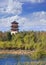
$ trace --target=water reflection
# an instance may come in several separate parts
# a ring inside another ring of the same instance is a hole
[[[0,65],[15,65],[19,62],[23,63],[24,62],[29,62],[36,61],[38,60],[32,60],[30,56],[24,55],[11,55],[8,54],[4,55],[0,55]],[[45,59],[45,61],[46,61],[46,60]]]

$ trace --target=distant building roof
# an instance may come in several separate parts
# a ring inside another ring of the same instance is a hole
[[[14,21],[13,20],[12,24],[18,24],[18,22]]]

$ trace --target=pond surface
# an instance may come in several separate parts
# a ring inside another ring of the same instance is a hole
[[[39,60],[32,60],[30,56],[24,55],[11,55],[7,54],[9,55],[0,55],[0,65],[14,65],[18,63],[19,62],[23,62],[21,63],[26,62],[32,62],[33,61],[38,62]],[[44,58],[43,60],[42,58],[42,61],[46,61],[46,58]],[[41,60],[40,60],[40,61],[41,61]]]

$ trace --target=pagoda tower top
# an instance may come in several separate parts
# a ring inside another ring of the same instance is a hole
[[[18,24],[18,22],[14,21],[10,24]]]

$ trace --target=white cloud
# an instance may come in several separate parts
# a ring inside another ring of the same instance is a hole
[[[20,29],[27,30],[45,30],[46,32],[46,12],[42,11],[43,12],[38,12],[32,13],[32,14],[27,16],[26,18],[22,18],[20,19],[21,23],[21,27],[23,28]],[[22,22],[23,22],[23,23],[22,24]]]
[[[18,0],[21,2],[26,2],[37,3],[41,3],[45,1],[43,0]]]
[[[13,22],[13,21],[18,19],[19,18],[16,14],[16,16],[5,18],[0,19],[0,24],[1,22],[0,26],[8,27],[12,24],[10,23]]]
[[[11,25],[11,22],[15,20],[18,22],[19,22],[20,30],[26,30],[35,29],[33,28],[37,29],[38,27],[38,29],[43,28],[41,29],[46,30],[46,12],[42,11],[43,12],[36,12],[29,15],[25,17],[23,17],[17,15],[22,13],[22,6],[24,2],[38,3],[41,3],[45,1],[43,0],[1,0],[0,3],[0,13],[4,13],[5,15],[5,13],[9,14],[13,13],[11,14],[15,14],[15,16],[5,18],[1,18],[0,21],[0,29],[1,31],[3,27],[3,31],[5,28],[5,30],[9,30]],[[5,16],[4,15],[4,17],[5,17]]]
[[[37,12],[32,14],[32,20],[35,25],[46,25],[46,12],[42,11],[43,12]]]
[[[7,13],[20,14],[22,11],[22,7],[23,3],[21,2],[27,2],[36,3],[40,3],[45,1],[43,0],[4,0],[0,1],[0,13]]]
[[[26,2],[37,3],[41,3],[45,1],[43,0],[1,0],[0,3],[0,13],[5,15],[4,16],[4,18],[7,14],[11,15],[9,14],[18,15],[22,13],[22,5]]]
[[[45,1],[43,0],[29,0],[34,3],[36,2],[37,3],[41,3]]]
[[[11,14],[9,13],[16,14],[20,14],[22,11],[22,3],[18,1],[9,0],[5,0],[1,2],[0,3],[0,13],[8,13]]]
[[[5,28],[5,31],[10,30],[11,22],[16,21],[19,23],[19,29],[22,30],[27,27],[29,26],[25,26],[27,22],[27,25],[29,20],[25,17],[21,17],[17,15],[16,16],[8,17],[9,18],[4,18],[0,19],[0,24],[1,22],[0,26],[0,30],[2,30],[3,27],[3,31]]]
[[[37,29],[41,30],[45,30],[46,32],[46,12],[42,12],[44,11],[40,12],[36,12],[31,14],[26,17],[24,17],[18,16],[18,15],[6,18],[4,18],[0,19],[0,24],[1,22],[0,27],[0,31],[2,28],[6,30],[10,30],[11,22],[15,21],[14,20],[18,22],[19,24],[19,28],[21,31],[24,30],[39,30]]]

